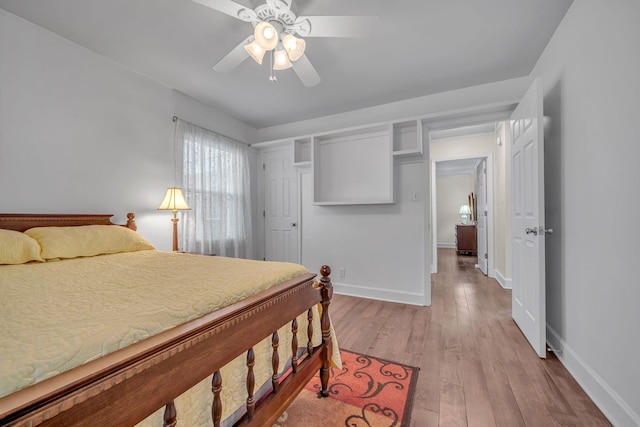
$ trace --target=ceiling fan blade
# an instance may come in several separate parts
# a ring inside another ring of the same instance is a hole
[[[231,71],[239,65],[250,56],[243,47],[251,41],[252,37],[253,36],[249,36],[234,48],[213,67],[214,70],[220,72],[227,72]]]
[[[321,79],[319,75],[305,54],[293,63],[293,69],[302,82],[306,87],[310,87],[315,86],[320,83]]]
[[[198,3],[246,22],[250,22],[257,21],[257,16],[254,10],[235,2],[231,0],[192,0],[197,3]]]
[[[299,16],[295,22],[294,27],[299,35],[305,37],[361,37],[370,34],[373,30],[376,24],[380,24],[381,20],[379,16]]]

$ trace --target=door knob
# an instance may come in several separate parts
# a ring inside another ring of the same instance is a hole
[[[297,223],[292,223],[290,224],[292,227],[296,227],[297,225]]]
[[[553,229],[551,228],[545,228],[541,226],[540,228],[539,226],[539,233],[542,234],[553,234]]]
[[[537,235],[538,233],[538,231],[536,227],[532,228],[526,228],[525,231],[526,234],[532,234]]]

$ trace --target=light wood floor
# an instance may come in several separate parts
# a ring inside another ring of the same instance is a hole
[[[511,318],[511,292],[502,288],[495,280],[484,276],[474,266],[476,257],[456,257],[454,249],[438,249],[438,273],[432,276],[432,307],[422,307],[335,295],[330,310],[340,346],[346,349],[420,367],[411,425],[416,427],[443,426],[513,427],[522,426],[607,426],[611,425],[554,355],[548,353],[546,360],[539,359]]]

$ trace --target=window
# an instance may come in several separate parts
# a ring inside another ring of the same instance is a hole
[[[190,252],[214,253],[223,256],[251,258],[251,217],[248,149],[246,145],[227,137],[183,121],[178,119],[176,130],[176,137],[182,146],[183,160],[183,192],[191,210],[182,212],[183,250]]]

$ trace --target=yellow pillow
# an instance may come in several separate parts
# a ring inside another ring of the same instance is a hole
[[[30,229],[24,232],[38,241],[41,248],[41,257],[45,259],[86,257],[95,255],[155,249],[150,243],[139,234],[125,227],[114,225],[89,225],[85,226],[53,227],[39,227]]]
[[[40,255],[40,247],[37,241],[21,232],[10,230],[0,229],[0,264],[22,264],[31,261],[44,261]]]

